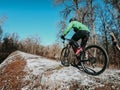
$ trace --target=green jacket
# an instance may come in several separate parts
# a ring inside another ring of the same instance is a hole
[[[76,30],[85,30],[89,32],[91,31],[88,29],[88,27],[81,23],[77,21],[73,21],[69,23],[68,27],[64,30],[63,35],[64,36],[66,36],[72,28]]]

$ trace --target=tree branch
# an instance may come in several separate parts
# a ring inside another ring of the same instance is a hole
[[[111,38],[112,38],[113,46],[115,46],[116,47],[118,51],[120,51],[120,47],[117,42],[117,40],[113,32],[110,32]]]

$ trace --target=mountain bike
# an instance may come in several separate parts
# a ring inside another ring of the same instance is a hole
[[[65,38],[64,42],[63,40],[64,45],[63,49],[62,49],[60,58],[61,62],[61,63],[63,66],[67,66],[71,65],[73,66],[82,67],[82,70],[86,73],[92,75],[98,75],[104,72],[108,65],[109,60],[106,50],[101,47],[97,45],[90,45],[88,46],[84,49],[77,55],[75,53],[75,49],[76,49],[74,45],[71,45],[69,42],[72,40]],[[72,59],[72,58],[74,55],[75,59]],[[67,45],[66,43],[65,41],[67,41]],[[71,53],[72,51],[72,55]]]

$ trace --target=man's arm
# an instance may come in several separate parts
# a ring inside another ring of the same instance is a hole
[[[65,30],[64,29],[63,36],[66,36],[72,28],[73,24],[73,22],[69,23],[69,24]]]

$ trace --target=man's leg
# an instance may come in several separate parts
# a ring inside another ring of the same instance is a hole
[[[77,32],[73,35],[71,39],[73,41],[71,43],[76,47],[78,48],[79,46],[77,42],[80,38],[80,31]]]
[[[85,31],[83,31],[82,36],[81,47],[84,49],[86,45],[89,38],[89,32]]]
[[[78,41],[81,37],[82,41],[81,42],[81,47],[79,47],[76,51],[76,55],[78,55],[85,47],[87,43],[89,36],[89,32],[85,30],[81,30],[76,33],[78,38],[79,38]]]
[[[85,48],[86,45],[88,40],[88,37],[84,36],[86,37],[82,38],[81,45],[82,48]]]

